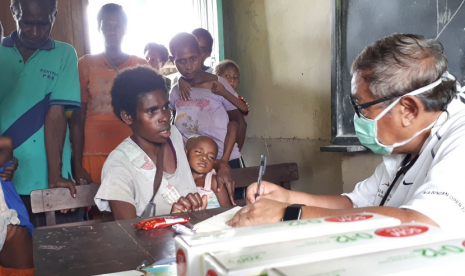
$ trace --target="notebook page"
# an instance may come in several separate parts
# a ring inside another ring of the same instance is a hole
[[[224,212],[214,216],[199,223],[195,224],[193,229],[197,232],[195,233],[201,233],[222,230],[231,229],[232,227],[227,225],[226,222],[234,217],[234,215],[243,207],[237,206],[225,212]]]

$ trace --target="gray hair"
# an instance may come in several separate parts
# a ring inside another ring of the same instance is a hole
[[[448,60],[443,54],[443,45],[438,41],[434,39],[427,39],[421,35],[405,34],[393,34],[377,41],[366,47],[356,58],[353,62],[351,68],[351,74],[359,74],[369,85],[371,92],[376,99],[396,96],[400,96],[437,81],[447,70]],[[456,92],[455,80],[443,80],[442,83],[429,91],[418,95],[417,96],[423,103],[427,111],[441,111],[446,110],[447,106],[455,96]],[[394,100],[383,103],[387,105]]]

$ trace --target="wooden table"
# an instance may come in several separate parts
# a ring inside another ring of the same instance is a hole
[[[98,223],[87,226],[81,226],[46,228],[37,229],[33,233],[33,247],[35,271],[36,276],[55,275],[80,276],[102,274],[135,269],[142,261],[146,260],[150,263],[166,258],[175,257],[175,251],[174,238],[176,234],[171,227],[146,231],[132,228],[132,224],[137,223],[139,219]],[[218,208],[184,214],[190,217],[192,225],[231,208]]]

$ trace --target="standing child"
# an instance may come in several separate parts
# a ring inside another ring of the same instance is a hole
[[[189,163],[195,183],[197,187],[197,191],[201,196],[206,195],[208,199],[207,209],[232,206],[232,205],[226,190],[224,189],[217,193],[217,184],[216,173],[213,167],[214,167],[218,151],[218,146],[212,138],[205,136],[191,137],[187,142],[185,150]]]
[[[201,70],[208,73],[213,73],[213,68],[209,66],[205,65],[206,59],[211,56],[212,51],[213,47],[213,38],[211,34],[205,29],[201,28],[198,28],[192,31],[192,33],[196,38],[198,42],[199,46],[199,57],[201,66]],[[181,98],[185,100],[190,100],[190,95],[191,87],[187,81],[181,76],[179,76],[173,80],[173,85],[179,82],[179,87],[181,94]]]
[[[215,69],[213,73],[227,80],[233,89],[237,92],[237,89],[240,82],[240,70],[238,65],[234,61],[230,60],[224,60],[215,67]],[[213,93],[223,96],[227,99],[239,109],[243,113],[244,117],[248,115],[250,108],[249,104],[245,100],[244,98],[239,95],[233,98],[229,95],[225,94],[221,89],[216,90],[212,90]],[[236,136],[234,140],[232,140],[238,144],[239,149],[242,149],[243,145],[245,141],[246,129],[246,125],[241,127],[233,122],[228,123],[228,132],[235,133],[230,136]],[[230,141],[226,141],[225,143],[230,143]]]
[[[149,43],[145,46],[144,50],[145,58],[146,60],[149,64],[158,74],[162,75],[161,73],[161,69],[165,66],[168,61],[169,54],[167,48],[164,46],[160,44],[154,43]],[[167,89],[168,93],[171,89],[171,81],[170,79],[163,76]]]
[[[180,97],[179,84],[173,86],[170,96],[170,100],[172,107],[176,112],[175,124],[182,134],[185,140],[193,136],[204,135],[208,136],[214,139],[219,148],[219,152],[218,157],[223,160],[228,160],[231,168],[240,168],[240,163],[239,159],[241,155],[236,144],[225,144],[225,140],[227,131],[227,126],[230,120],[242,124],[244,120],[243,117],[236,107],[223,97],[212,93],[212,89],[224,87],[227,91],[237,98],[237,95],[227,81],[220,77],[205,72],[201,70],[199,45],[195,36],[187,33],[179,33],[170,42],[171,59],[181,74],[187,81],[192,88],[191,92],[192,96],[190,100],[185,100]]]

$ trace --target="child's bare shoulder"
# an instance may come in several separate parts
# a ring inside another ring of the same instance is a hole
[[[216,192],[218,187],[217,181],[217,177],[216,175],[212,175],[212,179],[211,186],[212,191]]]
[[[0,150],[4,151],[8,151],[13,150],[13,142],[11,138],[3,136],[0,136]]]
[[[12,139],[8,137],[4,137],[0,136],[0,166],[2,166],[12,159],[13,157],[13,143]]]

